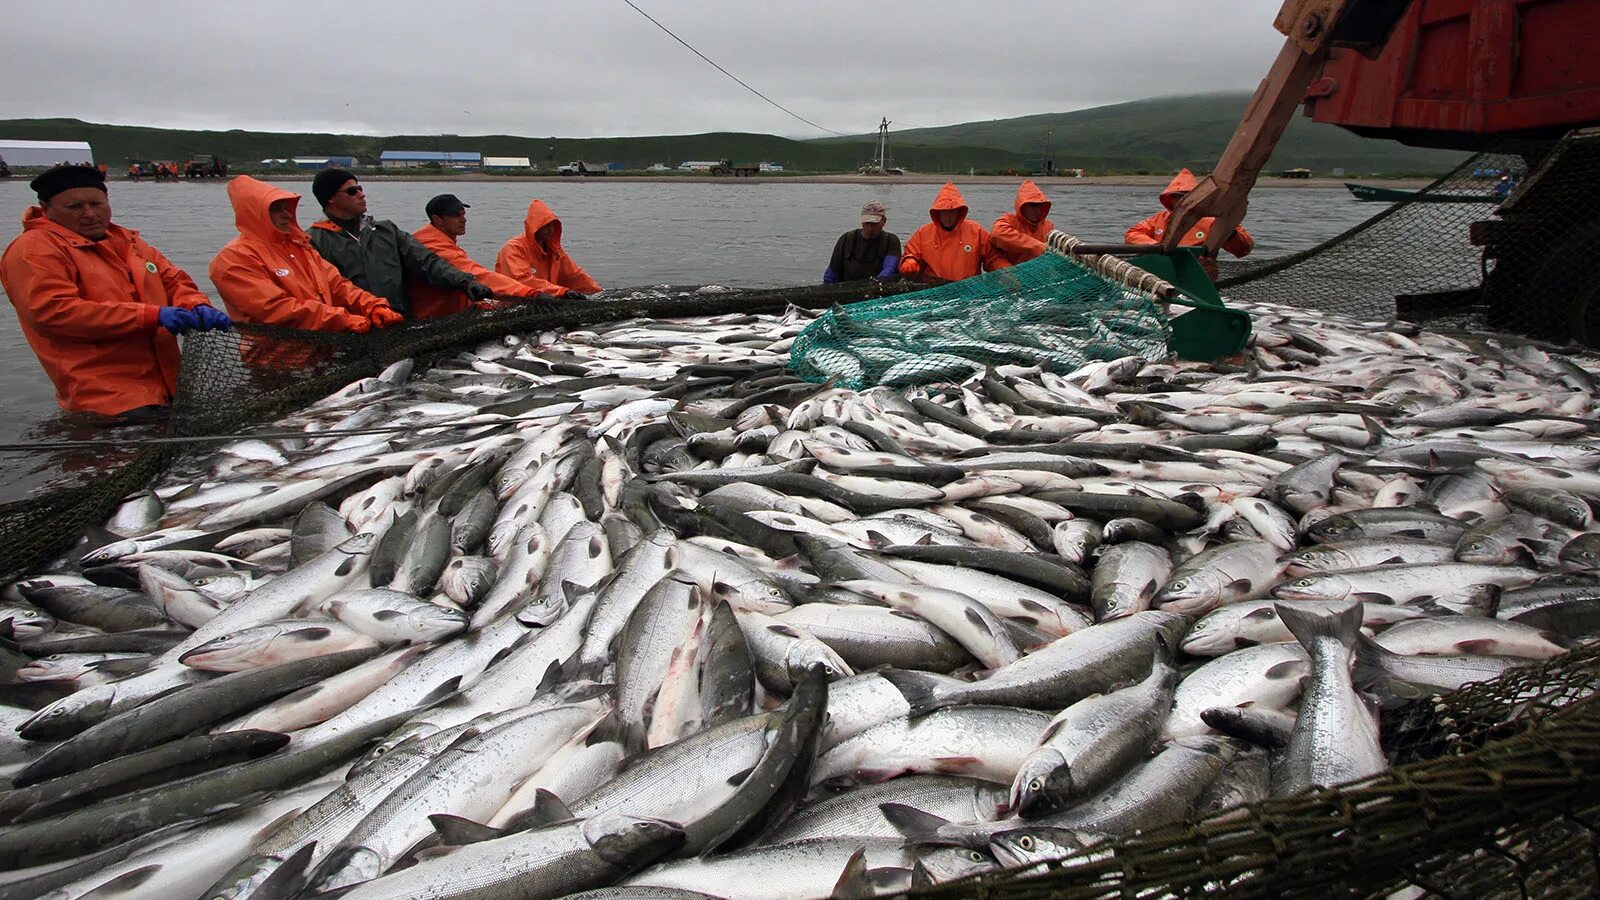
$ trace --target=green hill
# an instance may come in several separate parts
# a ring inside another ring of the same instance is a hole
[[[232,131],[199,131],[85,123],[74,119],[0,120],[0,138],[89,141],[98,159],[117,169],[134,159],[182,160],[203,152],[230,159],[235,168],[269,157],[348,155],[372,165],[383,150],[465,150],[492,156],[528,157],[543,168],[575,159],[621,163],[633,169],[694,159],[779,162],[792,172],[850,172],[873,159],[876,134],[811,140],[745,133],[582,139],[497,135],[404,135],[380,136]],[[928,172],[994,172],[1035,170],[1044,154],[1047,130],[1056,166],[1091,172],[1170,172],[1180,166],[1209,170],[1232,134],[1249,96],[1237,93],[1151,99],[1072,112],[891,132],[890,147],[895,164],[910,170]],[[1340,129],[1296,118],[1272,158],[1271,168],[1307,167],[1322,174],[1340,166],[1352,175],[1440,173],[1462,159],[1459,153],[1408,148],[1392,142],[1361,139]]]

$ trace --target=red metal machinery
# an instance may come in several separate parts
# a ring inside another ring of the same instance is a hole
[[[1571,131],[1600,124],[1600,0],[1286,0],[1274,24],[1288,38],[1213,172],[1176,208],[1168,233],[1173,243],[1201,216],[1217,216],[1209,243],[1220,243],[1244,217],[1249,191],[1302,100],[1310,117],[1369,137],[1394,139],[1411,145],[1481,151],[1506,147],[1526,160],[1529,174],[1490,220],[1472,225],[1472,243],[1483,247],[1486,276],[1480,294],[1489,306],[1491,323],[1559,339],[1571,336],[1600,347],[1600,187],[1600,132],[1561,140]]]

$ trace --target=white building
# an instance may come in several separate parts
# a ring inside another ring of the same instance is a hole
[[[0,139],[0,155],[10,167],[48,167],[65,162],[72,164],[95,162],[89,143],[80,141],[40,141]]]
[[[483,157],[483,165],[484,169],[524,169],[533,168],[529,157]]]

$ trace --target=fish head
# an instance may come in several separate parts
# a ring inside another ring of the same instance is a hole
[[[1344,563],[1341,551],[1329,546],[1323,545],[1302,548],[1285,557],[1285,575],[1292,577],[1310,573],[1328,571],[1334,569],[1351,567]]]
[[[1307,530],[1313,540],[1323,543],[1329,543],[1337,541],[1359,539],[1365,535],[1359,521],[1345,515],[1333,515],[1309,526]]]
[[[441,640],[465,631],[471,618],[464,612],[429,603],[411,609],[406,615],[407,628],[416,635],[416,640],[429,642]]]
[[[200,593],[220,603],[228,603],[248,591],[254,579],[250,576],[240,573],[220,573],[194,579],[188,584]]]
[[[91,725],[104,720],[109,713],[115,694],[115,688],[108,684],[82,689],[43,708],[17,728],[18,734],[26,740],[32,741],[65,739]]]
[[[994,855],[1000,863],[1008,868],[1023,866],[1065,858],[1083,848],[1086,842],[1083,836],[1072,830],[1040,826],[1003,831],[991,836],[990,847]]]
[[[1347,578],[1337,573],[1314,573],[1291,580],[1280,585],[1273,590],[1273,596],[1280,599],[1295,600],[1341,600],[1347,598],[1353,590]]]
[[[1019,770],[1011,788],[1010,807],[1012,813],[1031,818],[1066,807],[1073,797],[1073,780],[1070,768],[1059,750],[1046,746],[1032,753]]]
[[[239,671],[259,665],[257,661],[265,656],[273,643],[284,634],[284,628],[276,623],[244,629],[231,634],[225,634],[191,649],[179,656],[179,662],[184,665],[209,671],[228,672]]]
[[[16,638],[25,640],[40,637],[55,627],[57,623],[54,618],[42,611],[34,608],[8,605],[0,613],[0,619],[11,621],[12,633]]]
[[[682,845],[685,839],[683,828],[675,823],[659,819],[619,814],[599,816],[585,820],[580,827],[582,835],[600,859],[611,865],[619,867],[637,868]]]
[[[1000,865],[995,856],[987,847],[961,846],[952,846],[940,844],[925,844],[912,847],[913,866],[922,870],[935,884],[942,883],[997,869]]]
[[[30,662],[14,670],[16,677],[24,681],[69,680],[77,678],[93,669],[88,654],[54,654]]]
[[[821,669],[827,681],[831,682],[854,674],[853,669],[829,647],[820,641],[814,639],[792,641],[785,663],[786,670],[792,682],[798,684],[804,680],[809,670],[815,667]]]
[[[312,886],[319,892],[333,891],[376,879],[383,874],[384,859],[378,852],[364,846],[355,846],[336,852],[327,858]]]
[[[1153,600],[1154,605],[1163,611],[1190,616],[1202,615],[1214,609],[1222,599],[1220,586],[1213,583],[1215,579],[1209,578],[1202,572],[1194,572],[1168,584],[1157,593]]]

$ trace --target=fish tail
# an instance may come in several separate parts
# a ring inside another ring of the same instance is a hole
[[[955,700],[945,682],[957,685],[962,684],[954,679],[926,673],[892,669],[881,672],[882,677],[901,692],[910,707],[910,715],[914,717],[949,705]]]
[[[1335,612],[1322,612],[1304,609],[1283,603],[1275,603],[1274,607],[1282,622],[1308,651],[1314,654],[1317,639],[1331,637],[1347,648],[1352,647],[1359,633],[1363,618],[1363,605],[1358,601],[1352,601]]]

